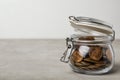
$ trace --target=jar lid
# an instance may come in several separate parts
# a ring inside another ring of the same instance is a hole
[[[93,35],[97,36],[95,35],[100,36],[111,36],[112,38],[112,42],[114,40],[115,36],[115,31],[112,29],[112,25],[109,24],[103,21],[97,19],[86,17],[78,17],[70,16],[69,19],[70,22],[72,27],[76,30],[74,31],[80,32],[82,32]]]

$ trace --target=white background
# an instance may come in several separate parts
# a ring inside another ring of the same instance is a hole
[[[120,0],[0,0],[0,36],[1,40],[3,38],[65,38],[71,34],[72,34],[73,30],[70,26],[68,20],[68,16],[72,15],[77,16],[84,16],[96,18],[106,21],[114,25],[114,28],[113,28],[116,32],[116,38],[118,38],[120,39],[120,16]]]

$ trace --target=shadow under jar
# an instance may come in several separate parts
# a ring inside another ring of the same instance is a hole
[[[67,63],[71,66],[72,70],[79,73],[92,74],[102,74],[107,73],[113,68],[114,64],[114,52],[111,44],[114,39],[114,30],[113,32],[113,36],[107,36],[99,35],[99,36],[88,34],[90,35],[82,34],[83,35],[79,34],[75,34],[71,35],[71,37],[66,39],[67,48],[64,54],[61,58],[61,61]]]

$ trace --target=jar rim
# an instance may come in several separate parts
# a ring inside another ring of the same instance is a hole
[[[73,42],[87,43],[105,43],[112,42],[113,38],[110,34],[110,36],[97,36],[93,35],[95,36],[91,35],[84,35],[75,34],[71,35],[71,37]],[[96,39],[92,40],[80,40],[80,37],[94,37]]]

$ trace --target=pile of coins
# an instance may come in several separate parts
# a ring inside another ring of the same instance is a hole
[[[110,66],[112,57],[111,58],[110,50],[103,46],[95,45],[88,46],[90,45],[86,46],[81,45],[80,44],[78,48],[78,44],[77,46],[72,53],[72,54],[70,58],[70,60],[71,64],[80,69],[87,70],[100,70],[105,68],[106,67]],[[79,39],[82,40],[94,40],[94,37],[90,36],[89,37],[85,37],[84,39],[84,37]]]

